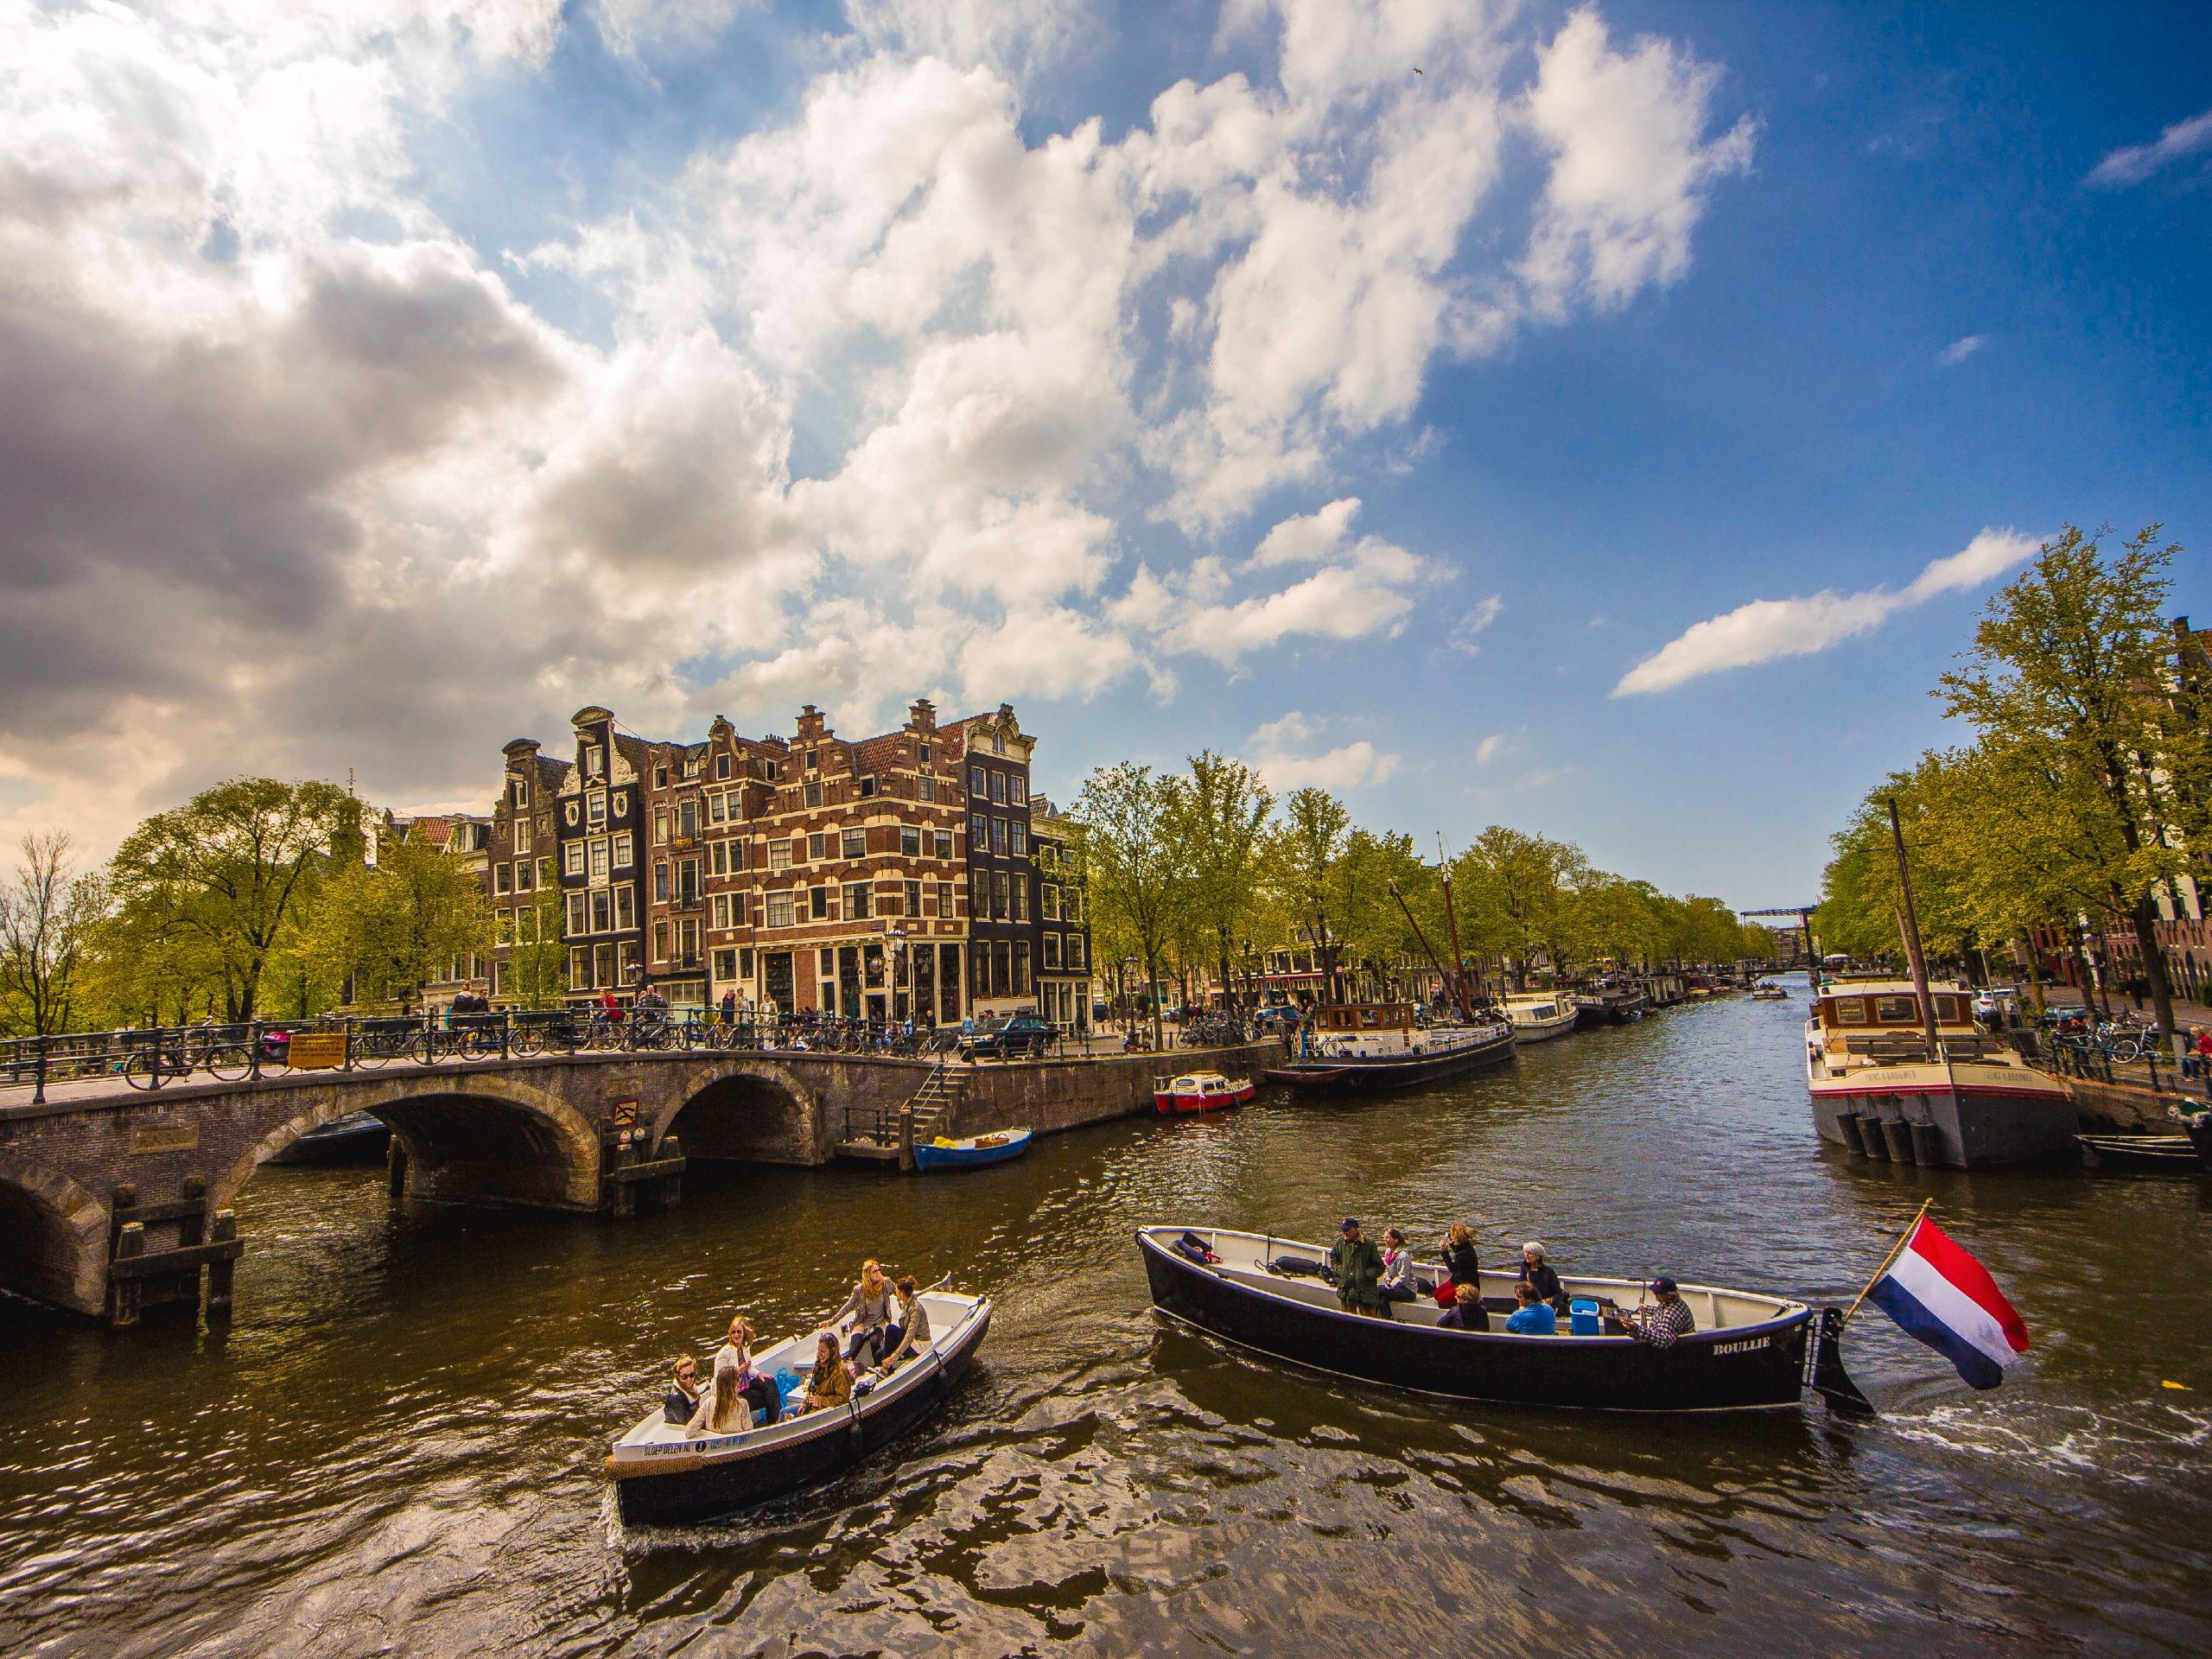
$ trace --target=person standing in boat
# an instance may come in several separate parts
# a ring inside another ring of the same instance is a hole
[[[690,1355],[683,1355],[672,1365],[672,1385],[664,1400],[664,1419],[668,1425],[682,1427],[689,1424],[698,1410],[701,1398],[697,1380],[696,1361]]]
[[[1454,1303],[1456,1288],[1463,1284],[1475,1287],[1479,1299],[1479,1273],[1471,1227],[1465,1222],[1451,1223],[1439,1246],[1446,1282],[1440,1287],[1436,1295],[1440,1304],[1447,1307]]]
[[[1565,1294],[1558,1274],[1545,1260],[1545,1248],[1541,1242],[1530,1241],[1523,1244],[1518,1281],[1530,1287],[1538,1300],[1547,1304],[1555,1314],[1563,1314],[1568,1311],[1568,1300]]]
[[[855,1364],[874,1363],[883,1351],[885,1334],[891,1323],[892,1291],[876,1259],[871,1258],[862,1262],[861,1279],[838,1309],[832,1313],[825,1322],[834,1327],[849,1314],[855,1321],[847,1351]],[[862,1359],[863,1346],[868,1350],[867,1360]]]
[[[1378,1318],[1382,1315],[1382,1300],[1379,1288],[1384,1268],[1382,1252],[1373,1241],[1363,1238],[1359,1221],[1349,1217],[1340,1224],[1340,1239],[1331,1249],[1330,1261],[1340,1303],[1348,1313]]]
[[[1627,1333],[1639,1343],[1662,1349],[1672,1346],[1680,1337],[1695,1332],[1694,1319],[1681,1295],[1675,1281],[1665,1275],[1652,1280],[1650,1288],[1657,1299],[1656,1306],[1639,1309],[1624,1319]]]
[[[1408,1249],[1402,1230],[1395,1226],[1386,1228],[1382,1256],[1383,1268],[1377,1292],[1384,1303],[1413,1302],[1419,1294],[1414,1277],[1413,1253]]]

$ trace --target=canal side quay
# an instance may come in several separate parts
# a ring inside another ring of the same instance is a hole
[[[689,1160],[816,1166],[844,1156],[912,1169],[914,1141],[1027,1127],[1041,1135],[1148,1111],[1158,1077],[1197,1065],[1248,1074],[1281,1057],[1280,1039],[1225,1048],[975,1064],[780,1050],[582,1053],[308,1072],[232,1083],[188,1078],[146,1092],[109,1080],[56,1085],[41,1103],[20,1089],[0,1095],[0,1286],[50,1306],[124,1326],[161,1305],[206,1306],[212,1317],[228,1313],[235,1262],[244,1249],[232,1202],[259,1165],[309,1132],[353,1113],[371,1112],[391,1128],[391,1194],[434,1203],[522,1205],[628,1217],[642,1205],[676,1205]]]

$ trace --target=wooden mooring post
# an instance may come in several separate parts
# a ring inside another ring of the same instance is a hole
[[[235,1260],[244,1252],[232,1210],[209,1213],[206,1180],[190,1176],[181,1183],[178,1199],[143,1204],[135,1183],[119,1184],[111,1189],[108,1308],[111,1323],[119,1329],[135,1325],[149,1308],[181,1304],[198,1311],[201,1300],[204,1268],[209,1314],[226,1318],[232,1306]],[[174,1223],[179,1236],[175,1245],[162,1249],[148,1244],[148,1227]]]

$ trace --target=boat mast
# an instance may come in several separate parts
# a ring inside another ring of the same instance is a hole
[[[1441,876],[1443,899],[1450,944],[1452,950],[1454,971],[1450,979],[1455,1000],[1464,1018],[1472,1019],[1471,1000],[1468,993],[1464,956],[1456,924],[1456,915],[1452,895],[1452,880],[1443,843],[1439,831],[1440,872]]]
[[[1902,900],[1898,918],[1918,1005],[1928,1058],[1932,1064],[1944,1058],[1938,1040],[1931,994],[1908,870],[1897,806],[1893,795],[1885,799],[1898,872]]]
[[[1397,882],[1393,879],[1388,882],[1388,890],[1401,909],[1427,957],[1438,973],[1440,980],[1457,1002],[1459,999],[1453,976],[1446,972],[1417,921],[1408,906]]]

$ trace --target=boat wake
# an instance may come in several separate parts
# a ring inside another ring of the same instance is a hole
[[[2139,1485],[2158,1486],[2172,1481],[2176,1450],[2202,1451],[2212,1445],[2212,1411],[2152,1400],[2135,1414],[2044,1403],[2014,1407],[1999,1416],[1977,1405],[1936,1406],[1919,1414],[1888,1416],[1885,1426],[1909,1441],[1954,1452],[2027,1463],[2044,1471],[2067,1474],[2099,1475]]]

